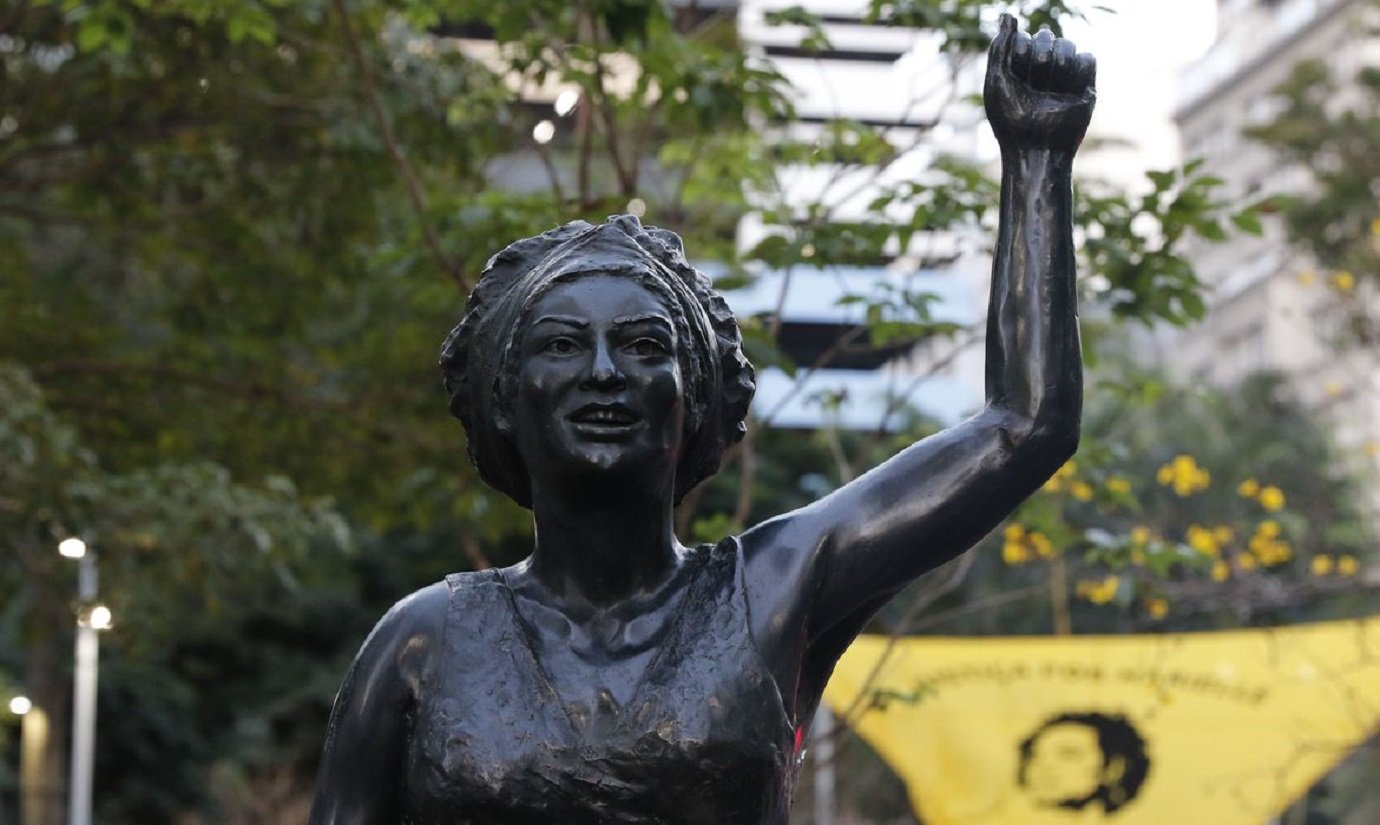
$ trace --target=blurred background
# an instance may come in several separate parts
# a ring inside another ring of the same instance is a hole
[[[0,823],[304,823],[330,703],[354,651],[389,604],[452,571],[515,563],[531,546],[529,514],[477,481],[441,388],[436,356],[486,258],[507,243],[568,220],[628,212],[683,234],[690,257],[728,292],[760,376],[750,435],[676,513],[682,541],[711,541],[818,498],[913,441],[982,406],[982,341],[1000,167],[979,101],[986,45],[1003,10],[1055,28],[1099,57],[1099,108],[1076,170],[1083,328],[1089,382],[1082,449],[1003,529],[884,608],[871,631],[886,636],[1064,636],[1265,628],[1373,614],[1380,570],[1380,22],[1375,0],[872,0],[3,0],[0,20]],[[801,780],[795,823],[920,823],[899,777],[859,737],[822,719]],[[1373,737],[1274,820],[1289,825],[1380,823],[1380,751]]]

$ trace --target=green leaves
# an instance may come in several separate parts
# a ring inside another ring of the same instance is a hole
[[[1366,299],[1380,283],[1380,215],[1375,194],[1380,187],[1380,71],[1366,66],[1349,77],[1336,77],[1325,61],[1304,61],[1276,91],[1273,101],[1277,108],[1273,118],[1248,130],[1246,135],[1278,153],[1281,159],[1306,175],[1312,184],[1286,198],[1276,198],[1268,205],[1282,216],[1291,243],[1326,272],[1321,280],[1310,272],[1300,277],[1331,286],[1319,302],[1329,317],[1328,326],[1337,331],[1333,343],[1339,346],[1373,348],[1380,339],[1380,322]]]
[[[942,48],[958,52],[981,53],[986,51],[990,42],[990,33],[984,31],[981,25],[991,4],[982,0],[871,0],[867,20],[893,26],[906,26],[933,31],[940,35]],[[1080,4],[1057,0],[1024,0],[1011,4],[1010,13],[1021,15],[1031,32],[1046,24],[1058,35],[1062,35],[1061,21],[1071,16],[1081,17]]]
[[[774,26],[792,25],[802,27],[804,32],[798,46],[807,51],[819,51],[830,48],[830,42],[824,29],[822,16],[798,5],[780,9],[768,10],[764,16],[765,22]]]
[[[1094,290],[1090,299],[1107,303],[1117,317],[1149,323],[1159,320],[1181,325],[1202,318],[1205,308],[1202,296],[1203,288],[1182,250],[1184,242],[1194,236],[1213,243],[1227,239],[1227,224],[1258,235],[1260,204],[1237,210],[1217,197],[1223,180],[1201,172],[1202,161],[1192,161],[1181,168],[1148,172],[1149,191],[1136,199],[1092,182],[1079,187],[1077,224],[1084,230],[1083,253],[1100,288]]]
[[[271,46],[276,41],[277,21],[273,11],[286,5],[284,0],[86,0],[48,0],[35,6],[59,6],[66,20],[75,25],[76,45],[84,53],[108,51],[118,55],[129,55],[142,22],[150,18],[164,18],[170,21],[189,23],[202,27],[218,26],[231,43],[252,41]]]

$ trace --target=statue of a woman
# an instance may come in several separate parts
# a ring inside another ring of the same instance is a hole
[[[1001,207],[987,339],[987,406],[976,416],[917,444],[823,499],[709,547],[685,548],[673,533],[672,506],[713,471],[726,447],[740,436],[753,385],[732,315],[705,277],[686,264],[677,236],[623,216],[596,227],[580,221],[514,244],[492,258],[441,356],[453,411],[466,425],[471,456],[485,480],[533,511],[537,533],[531,556],[514,567],[453,575],[402,600],[379,622],[352,666],[334,706],[311,819],[312,825],[490,825],[574,823],[784,824],[805,735],[835,661],[873,613],[914,578],[961,553],[996,525],[1071,455],[1078,441],[1081,381],[1071,230],[1071,164],[1093,106],[1093,60],[1045,30],[1029,38],[1006,16],[991,51],[985,103],[1004,155]]]

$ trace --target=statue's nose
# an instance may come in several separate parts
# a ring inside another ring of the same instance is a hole
[[[613,388],[622,387],[625,383],[625,377],[619,366],[612,350],[605,341],[600,341],[595,348],[587,381],[588,385],[598,388]]]

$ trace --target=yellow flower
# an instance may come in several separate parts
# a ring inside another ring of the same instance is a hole
[[[1269,485],[1260,490],[1259,500],[1263,508],[1270,512],[1275,512],[1280,510],[1285,506],[1286,500],[1282,491],[1277,486]]]
[[[1128,494],[1131,490],[1131,484],[1126,478],[1119,476],[1114,476],[1107,479],[1106,486],[1109,491],[1116,494]]]
[[[1053,554],[1052,542],[1043,534],[1037,531],[1032,531],[1028,537],[1029,543],[1040,557],[1047,558],[1051,557]]]
[[[1047,492],[1054,493],[1060,492],[1063,488],[1063,481],[1057,476],[1052,477],[1042,485],[1042,489]]]
[[[1092,500],[1094,493],[1093,487],[1084,481],[1075,481],[1071,487],[1071,493],[1075,499],[1086,502]]]
[[[1005,540],[1009,542],[1015,542],[1019,541],[1024,537],[1025,533],[1024,527],[1017,523],[1007,525],[1003,532]]]
[[[1169,606],[1167,601],[1162,598],[1152,598],[1146,601],[1146,609],[1151,618],[1157,620],[1165,619],[1169,611]]]
[[[1316,273],[1311,270],[1306,270],[1299,273],[1298,277],[1298,281],[1305,286],[1309,286],[1315,283],[1317,279]]]
[[[1376,218],[1372,220],[1370,227],[1372,236],[1376,237],[1380,237],[1380,218]]]
[[[1367,456],[1371,458],[1380,457],[1380,441],[1370,440],[1364,444],[1364,451]]]
[[[1330,381],[1326,383],[1325,388],[1326,393],[1331,397],[1340,397],[1344,391],[1344,387],[1342,383],[1337,381]]]
[[[1310,567],[1312,574],[1319,576],[1325,576],[1332,572],[1334,566],[1333,559],[1328,555],[1323,554],[1315,556],[1312,560]]]
[[[1230,575],[1230,568],[1226,561],[1218,560],[1213,565],[1211,571],[1211,577],[1214,581],[1219,582],[1225,581]]]
[[[1350,271],[1341,271],[1334,274],[1331,278],[1332,285],[1340,292],[1349,292],[1354,289],[1356,282],[1355,276]]]
[[[1130,554],[1130,561],[1133,566],[1144,566],[1147,561],[1147,555],[1142,549],[1134,549]]]
[[[1132,528],[1129,534],[1130,541],[1135,545],[1144,545],[1148,543],[1151,537],[1151,533],[1148,527],[1139,525]]]
[[[1257,561],[1255,557],[1251,555],[1242,554],[1237,556],[1235,560],[1237,568],[1243,571],[1250,571],[1256,569],[1257,565]]]
[[[1240,496],[1246,498],[1253,498],[1259,493],[1260,487],[1259,482],[1252,478],[1249,478],[1239,484],[1237,490]]]
[[[1177,495],[1184,497],[1205,489],[1210,483],[1210,474],[1208,470],[1199,466],[1191,455],[1179,455],[1158,470],[1156,478],[1159,484],[1172,487]]]
[[[1085,580],[1079,582],[1076,588],[1077,595],[1095,604],[1106,604],[1112,601],[1116,596],[1120,582],[1117,576],[1111,575],[1099,582]]]
[[[1272,519],[1265,519],[1257,527],[1257,534],[1266,538],[1275,538],[1279,536],[1281,528],[1278,522]]]
[[[1218,546],[1228,544],[1234,539],[1234,531],[1228,526],[1222,525],[1213,528],[1212,535]]]
[[[1282,541],[1257,534],[1250,540],[1250,550],[1261,563],[1266,566],[1274,566],[1287,561],[1292,557],[1292,551],[1288,544]]]
[[[1205,555],[1215,555],[1218,551],[1218,545],[1211,531],[1197,524],[1192,524],[1187,528],[1186,535],[1187,542],[1194,550]]]
[[[1003,561],[1009,565],[1016,565],[1021,564],[1029,560],[1028,552],[1025,546],[1018,542],[1007,542],[1003,544]]]
[[[1071,459],[1063,464],[1055,473],[1055,477],[1062,479],[1072,477],[1077,471],[1077,464],[1075,460]]]
[[[1354,576],[1359,570],[1359,562],[1353,555],[1342,555],[1337,562],[1337,572],[1343,576]]]

